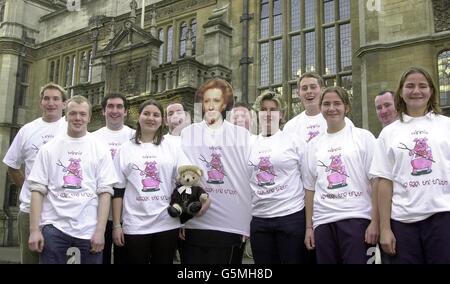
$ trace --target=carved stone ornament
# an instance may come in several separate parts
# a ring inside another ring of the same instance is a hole
[[[138,77],[140,66],[135,65],[131,62],[127,62],[129,63],[127,65],[122,67],[120,71],[120,88],[119,86],[120,91],[129,94],[135,93],[139,89],[138,78]]]
[[[450,30],[450,1],[448,0],[433,0],[432,2],[433,6],[434,18],[435,28],[435,32],[439,32],[447,30]]]

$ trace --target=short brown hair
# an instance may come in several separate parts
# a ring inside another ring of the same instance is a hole
[[[67,94],[65,90],[60,85],[53,83],[49,83],[41,87],[40,94],[40,100],[42,100],[44,95],[44,93],[46,90],[53,89],[60,91],[62,101],[65,102],[67,99]]]
[[[313,78],[317,79],[319,85],[322,89],[325,85],[323,78],[317,73],[315,72],[305,72],[298,78],[297,82],[297,86],[298,90],[300,89],[300,85],[301,81],[305,78]]]

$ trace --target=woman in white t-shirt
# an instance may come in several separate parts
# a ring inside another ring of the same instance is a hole
[[[425,69],[418,67],[411,67],[402,74],[395,97],[396,105],[399,115],[399,119],[383,129],[378,139],[376,152],[370,173],[380,178],[379,184],[380,228],[380,244],[385,253],[391,256],[390,263],[450,263],[450,247],[448,243],[450,236],[450,139],[450,118],[439,114],[437,90],[430,75]]]
[[[202,121],[186,127],[181,133],[181,143],[185,159],[184,164],[192,164],[201,167],[204,172],[204,189],[209,193],[211,205],[204,215],[193,218],[185,223],[185,240],[182,251],[182,264],[237,264],[242,262],[242,254],[243,236],[249,236],[249,225],[251,217],[251,193],[247,176],[250,134],[247,129],[232,124],[224,119],[233,104],[233,89],[229,83],[221,79],[212,79],[201,85],[196,94],[196,99],[199,103],[203,117]],[[200,212],[204,211],[205,205]]]
[[[375,138],[369,131],[357,128],[353,124],[346,123],[345,116],[351,109],[348,93],[342,87],[329,87],[324,90],[320,98],[321,111],[327,123],[327,132],[308,144],[307,155],[308,170],[305,178],[306,228],[305,245],[310,250],[316,247],[317,263],[368,263],[371,246],[377,243],[379,234],[378,227],[378,215],[376,207],[376,192],[371,187],[371,176],[369,176],[369,169],[372,161]]]
[[[115,245],[124,246],[127,263],[172,263],[177,243],[178,232],[180,225],[179,219],[170,217],[167,211],[173,189],[172,185],[176,175],[178,149],[171,143],[163,139],[163,124],[164,110],[161,104],[154,100],[149,99],[140,105],[138,122],[135,137],[132,141],[125,142],[119,149],[114,161],[120,182],[114,186],[115,192],[113,202],[113,238]],[[119,221],[123,219],[123,226]]]
[[[305,232],[304,192],[302,178],[302,174],[306,169],[305,160],[306,142],[296,139],[280,129],[280,124],[282,120],[285,104],[281,95],[271,91],[264,91],[255,101],[254,108],[258,113],[259,122],[261,131],[252,144],[249,162],[250,185],[252,190],[252,219],[250,225],[250,237],[253,256],[256,264],[292,263],[290,264],[306,263],[306,249],[303,243]]]

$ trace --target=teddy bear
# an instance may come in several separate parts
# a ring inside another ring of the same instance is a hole
[[[171,217],[179,217],[182,224],[183,224],[190,219],[202,209],[202,204],[208,199],[208,195],[203,188],[199,186],[201,177],[203,176],[203,171],[199,167],[192,165],[183,165],[178,168],[177,185],[172,194],[170,205],[168,208],[168,212]]]

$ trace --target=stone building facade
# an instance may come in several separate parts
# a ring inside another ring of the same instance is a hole
[[[208,78],[224,78],[232,83],[237,100],[252,103],[257,95],[265,89],[275,89],[285,96],[289,106],[287,115],[291,117],[302,110],[296,92],[296,78],[304,72],[313,70],[323,75],[328,85],[341,85],[351,92],[353,103],[352,118],[356,125],[366,128],[377,134],[381,127],[376,118],[373,102],[376,94],[383,89],[395,89],[402,71],[411,65],[421,65],[430,71],[439,87],[441,107],[448,115],[450,107],[450,2],[445,0],[110,0],[0,0],[0,131],[0,146],[2,160],[18,128],[40,115],[38,89],[51,80],[65,87],[70,94],[80,94],[88,97],[95,107],[91,131],[103,125],[99,103],[106,92],[123,92],[127,97],[131,106],[127,123],[134,126],[139,103],[150,97],[160,100],[164,104],[174,101],[182,102],[191,112],[194,107],[194,94],[197,87]],[[8,182],[6,166],[0,164],[0,246],[16,244],[17,189]],[[142,21],[142,2],[145,7]]]

